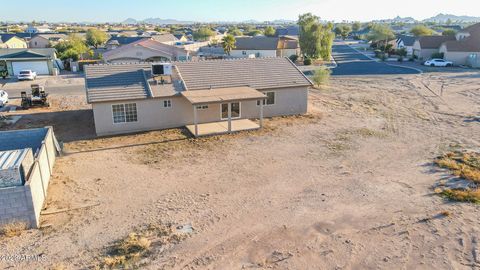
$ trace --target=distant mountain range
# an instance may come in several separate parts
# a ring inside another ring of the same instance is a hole
[[[191,21],[183,21],[172,19],[151,18],[148,18],[140,21],[132,18],[128,18],[121,23],[124,24],[128,24],[132,25],[139,24],[149,24],[160,25],[179,24],[192,24],[196,22]]]
[[[149,18],[142,20],[138,20],[131,18],[129,18],[125,20],[120,23],[129,25],[144,24],[162,25],[181,24],[193,24],[197,22],[191,21],[183,21],[172,19],[150,18]],[[254,24],[258,24],[265,23],[260,21],[254,20],[244,20],[246,21],[238,22],[215,22],[218,23],[237,23]],[[291,24],[296,23],[296,22],[292,20],[288,20],[278,19],[280,20],[275,20],[270,22],[270,23],[277,24]]]
[[[467,23],[476,22],[480,22],[480,17],[466,16],[460,16],[448,14],[439,14],[435,16],[424,20],[422,21],[425,22],[435,22],[444,23],[450,20],[453,22],[463,22]]]

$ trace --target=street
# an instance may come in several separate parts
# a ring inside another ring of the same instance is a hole
[[[417,74],[421,72],[411,68],[394,66],[385,63],[377,62],[360,53],[349,46],[342,43],[334,43],[332,50],[332,54],[338,66],[332,70],[332,75],[380,75],[403,74]]]

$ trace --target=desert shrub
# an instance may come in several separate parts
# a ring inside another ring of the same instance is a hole
[[[407,60],[410,62],[414,62],[415,60],[415,58],[413,57],[411,57]]]
[[[306,66],[311,65],[312,65],[312,60],[309,58],[305,58],[303,63],[305,64],[303,65],[308,65]]]
[[[406,57],[407,55],[407,50],[404,48],[399,49],[395,50],[395,54],[402,57]]]
[[[443,59],[444,57],[444,53],[439,53],[440,52],[436,53],[433,53],[431,56],[432,60],[434,58],[438,58]]]
[[[473,181],[475,183],[480,184],[480,153],[474,152],[450,152],[439,157],[434,161],[437,166],[450,170],[455,176],[461,177],[467,180]]]
[[[404,58],[401,56],[397,58],[398,63],[399,62],[403,62]]]
[[[12,237],[21,235],[22,232],[26,230],[27,230],[28,226],[27,223],[23,222],[14,222],[7,224],[3,225],[0,229],[0,234],[5,236],[8,237]]]
[[[331,70],[325,67],[320,67],[319,69],[315,70],[314,74],[312,78],[313,81],[316,86],[319,87],[328,83],[331,74]]]
[[[480,203],[480,189],[471,190],[447,189],[440,193],[445,197],[451,200],[456,201],[465,202],[476,203]]]
[[[104,257],[104,265],[111,268],[122,266],[124,266],[130,262],[136,260],[149,250],[151,243],[151,241],[145,237],[136,233],[130,233],[128,237],[118,242],[113,245],[110,251],[110,256]]]

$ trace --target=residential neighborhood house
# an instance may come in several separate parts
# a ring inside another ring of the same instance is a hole
[[[416,40],[417,39],[413,36],[405,35],[397,35],[396,44],[395,48],[396,47],[398,49],[405,49],[407,52],[407,56],[409,56],[413,55],[413,47]]]
[[[190,132],[197,136],[260,128],[264,117],[303,114],[307,112],[308,89],[312,84],[296,66],[287,58],[261,58],[251,59],[238,59],[198,61],[163,63],[133,63],[94,65],[86,66],[85,71],[87,102],[92,105],[96,132],[98,136],[180,127],[186,126]],[[248,119],[260,119],[258,124]]]
[[[444,58],[445,60],[453,62],[454,65],[467,65],[475,67],[480,67],[480,22],[464,29],[457,33],[454,40],[450,40],[443,43],[440,48],[439,51],[444,54]]]
[[[420,60],[427,60],[431,58],[434,53],[439,53],[440,46],[446,41],[455,40],[455,37],[451,36],[422,36],[417,39],[414,43],[413,48],[413,54]]]
[[[57,62],[56,51],[54,48],[31,49],[27,48],[21,49],[0,49],[0,70],[7,70],[10,76],[14,75],[14,76],[18,75],[20,71],[25,70],[31,70],[37,72],[38,75],[54,75],[54,68],[58,68]]]
[[[113,63],[128,62],[138,62],[145,61],[149,62],[158,61],[174,61],[178,60],[182,61],[191,59],[190,52],[172,45],[168,45],[149,38],[141,39],[135,42],[107,51],[102,55],[105,62]]]
[[[300,55],[300,49],[298,40],[292,38],[284,37],[272,37],[258,36],[256,37],[237,37],[235,47],[230,53],[231,56],[239,58],[246,57],[289,57],[293,55]]]
[[[52,47],[59,43],[59,42],[64,41],[68,39],[68,36],[64,34],[49,33],[47,34],[38,34],[32,37],[29,41],[29,48],[47,48]]]
[[[0,48],[8,48],[12,49],[19,48],[27,48],[27,42],[23,39],[19,37],[14,34],[0,34]]]

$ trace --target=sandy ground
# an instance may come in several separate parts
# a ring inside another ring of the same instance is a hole
[[[171,130],[108,138],[94,139],[90,110],[53,111],[47,110],[30,111],[14,128],[52,124],[60,140],[65,141],[65,153],[56,163],[45,212],[91,206],[77,210],[42,216],[42,229],[28,231],[17,237],[0,240],[1,254],[43,254],[46,260],[41,262],[6,263],[0,261],[0,266],[33,269],[64,266],[68,269],[91,269],[104,255],[108,246],[140,227],[159,222],[193,225],[194,231],[189,238],[177,244],[154,249],[142,262],[145,269],[478,269],[480,265],[480,206],[460,203],[450,203],[433,193],[432,185],[447,175],[432,165],[433,158],[452,148],[480,149],[480,77],[479,73],[443,74],[439,73],[409,76],[351,77],[333,78],[330,87],[310,92],[310,112],[307,116],[270,119],[266,123],[266,128],[260,131],[194,140],[189,138],[184,130]],[[60,106],[72,109],[67,97]],[[438,215],[441,211],[450,211],[449,218]]]

